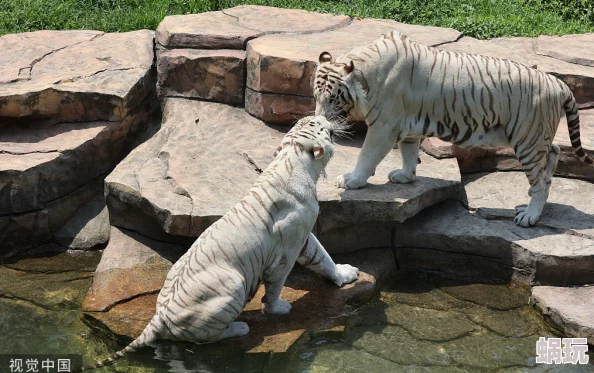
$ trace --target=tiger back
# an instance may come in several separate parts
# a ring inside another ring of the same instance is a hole
[[[363,188],[379,163],[397,143],[403,158],[403,169],[394,169],[388,175],[389,180],[396,183],[409,183],[415,180],[421,138],[434,136],[460,146],[512,147],[529,181],[531,200],[527,207],[517,207],[515,223],[524,227],[534,225],[539,218],[548,197],[552,177],[557,165],[560,149],[552,143],[562,115],[566,114],[571,142],[576,155],[583,161],[592,164],[592,159],[581,148],[578,111],[572,92],[562,81],[551,75],[512,61],[485,56],[444,51],[417,43],[395,30],[367,45],[356,48],[334,60],[329,53],[324,52],[320,55],[314,83],[314,95],[316,99],[316,115],[323,115],[333,121],[342,121],[347,114],[350,120],[365,121],[369,128],[354,171],[337,177],[337,186],[348,189]]]

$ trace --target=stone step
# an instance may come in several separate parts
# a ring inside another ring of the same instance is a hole
[[[18,34],[11,34],[0,37],[0,49],[10,52],[0,55],[0,125],[16,123],[20,126],[27,124],[38,126],[64,122],[84,122],[100,120],[115,122],[123,121],[136,111],[138,105],[153,92],[154,79],[151,67],[154,58],[153,47],[154,31],[143,30],[125,33],[106,33],[95,31],[41,31]]]
[[[221,104],[174,98],[168,98],[165,103],[162,126],[154,136],[131,152],[106,179],[107,202],[112,225],[134,230],[156,239],[167,241],[188,242],[187,237],[197,237],[209,226],[240,200],[271,161],[286,129],[269,126],[240,109]],[[414,184],[398,185],[387,182],[387,174],[392,168],[401,166],[400,153],[396,150],[391,152],[378,168],[376,175],[370,179],[368,187],[362,190],[348,191],[335,188],[334,178],[353,169],[362,141],[360,136],[353,140],[339,140],[335,146],[335,156],[327,168],[328,177],[319,181],[318,192],[321,211],[317,226],[317,232],[322,242],[333,252],[358,248],[347,237],[359,232],[352,227],[372,224],[407,220],[426,207],[446,199],[459,198],[459,185],[460,175],[454,160],[438,160],[422,154],[423,165]],[[372,232],[377,234],[375,247],[389,244],[391,228],[380,226],[362,237],[370,237]]]
[[[357,281],[341,288],[298,266],[293,270],[281,294],[284,299],[292,303],[294,309],[287,315],[268,315],[261,312],[263,306],[260,301],[264,293],[263,284],[252,301],[245,307],[240,319],[250,325],[249,337],[220,342],[212,346],[236,346],[254,354],[267,354],[271,352],[286,352],[296,343],[310,334],[330,332],[336,327],[339,334],[346,323],[347,303],[366,301],[374,294],[382,280],[394,269],[394,258],[390,249],[374,249],[355,253],[338,255],[335,260],[340,263],[348,263],[358,267],[361,272]],[[112,227],[110,240],[102,256],[93,278],[93,282],[83,302],[84,317],[92,324],[99,325],[117,335],[136,339],[154,315],[157,295],[173,262],[187,250],[188,246],[161,242],[128,230]]]
[[[578,180],[559,178],[553,178],[549,199],[542,216],[536,226],[528,229],[519,227],[513,223],[514,207],[529,202],[527,192],[529,185],[522,171],[501,173],[463,175],[463,182],[468,201],[469,211],[458,202],[446,202],[435,206],[396,227],[394,233],[394,246],[398,247],[399,259],[406,266],[455,273],[471,277],[511,280],[547,285],[576,285],[594,282],[594,207],[591,202],[594,184]]]
[[[587,338],[589,344],[594,345],[594,286],[590,285],[575,287],[534,286],[532,292],[531,302],[546,318],[550,322],[563,333],[564,336],[578,338]]]
[[[520,164],[511,148],[463,148],[443,141],[436,138],[428,138],[423,141],[422,146],[425,152],[439,159],[448,158],[457,158],[461,173],[522,170]],[[565,116],[560,122],[554,142],[561,148],[561,154],[555,175],[594,181],[594,167],[579,160],[572,149]],[[580,110],[580,131],[582,147],[590,156],[594,157],[594,109]]]

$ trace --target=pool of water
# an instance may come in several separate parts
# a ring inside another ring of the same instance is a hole
[[[342,329],[305,335],[287,353],[277,354],[248,352],[231,343],[202,346],[186,343],[162,343],[157,349],[146,348],[125,358],[113,366],[95,370],[99,372],[388,372],[594,372],[594,365],[535,365],[535,344],[540,336],[558,336],[527,303],[529,289],[521,286],[488,284],[450,279],[435,274],[417,273],[397,273],[384,285],[381,292],[370,303],[349,307],[347,325]],[[90,327],[81,320],[81,303],[91,282],[92,273],[100,258],[100,252],[64,252],[15,260],[0,266],[0,354],[80,354],[86,364],[110,356],[123,342]]]

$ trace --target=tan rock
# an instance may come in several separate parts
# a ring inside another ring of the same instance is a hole
[[[107,311],[117,304],[144,294],[159,293],[166,276],[172,265],[188,248],[180,245],[165,243],[153,240],[134,232],[111,227],[110,240],[104,251],[100,262],[93,277],[93,282],[83,302],[83,311],[98,312]],[[150,318],[154,314],[154,305]]]
[[[0,38],[0,49],[11,51],[0,56],[0,104],[0,117],[5,117],[5,123],[10,123],[10,118],[19,124],[51,124],[63,121],[72,122],[84,122],[98,120],[123,121],[153,90],[154,78],[151,72],[153,57],[153,31],[107,34],[90,31],[39,31],[30,33],[4,36]]]
[[[244,100],[245,52],[234,50],[206,50],[176,49],[163,52],[159,54],[157,67],[158,75],[158,87],[160,96],[169,96],[198,98],[235,105],[242,105]]]
[[[536,40],[536,51],[539,55],[543,55],[574,64],[594,67],[594,51],[586,47],[594,44],[594,32],[587,34],[553,36],[541,35]]]
[[[243,5],[221,11],[200,13],[201,14],[168,16],[162,21],[157,29],[157,42],[162,46],[168,49],[183,48],[210,49],[245,49],[245,43],[249,40],[267,33],[276,33],[280,32],[299,33],[318,32],[343,26],[351,20],[348,16],[337,16],[292,9],[288,9],[260,6]]]
[[[170,98],[166,100],[161,129],[152,138],[135,149],[106,179],[107,194],[133,206],[157,221],[164,231],[170,234],[197,237],[211,224],[242,198],[265,167],[273,158],[273,154],[281,140],[283,133],[267,126],[241,109],[220,104]],[[107,198],[110,214],[117,214],[115,208]]]
[[[589,344],[594,344],[594,286],[568,287],[538,286],[532,287],[532,294],[531,301],[542,314],[558,328],[563,332],[564,336],[579,338],[587,338]]]
[[[314,112],[315,110],[315,101],[312,97],[267,93],[262,93],[246,88],[245,93],[245,110],[257,118],[270,123],[288,125],[292,125],[301,118]]]
[[[446,158],[453,158],[453,144],[443,141],[436,137],[429,137],[422,140],[421,147],[424,152],[434,157],[439,159]]]

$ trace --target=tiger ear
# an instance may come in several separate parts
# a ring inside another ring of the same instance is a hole
[[[322,52],[319,57],[319,62],[322,63],[330,62],[332,61],[332,57],[330,53],[325,51],[326,52]]]
[[[353,60],[350,60],[350,64],[344,66],[344,69],[347,74],[350,74],[353,70],[354,72],[354,64]]]
[[[319,146],[315,146],[313,149],[313,154],[315,159],[318,160],[324,157],[325,151],[323,147]]]

